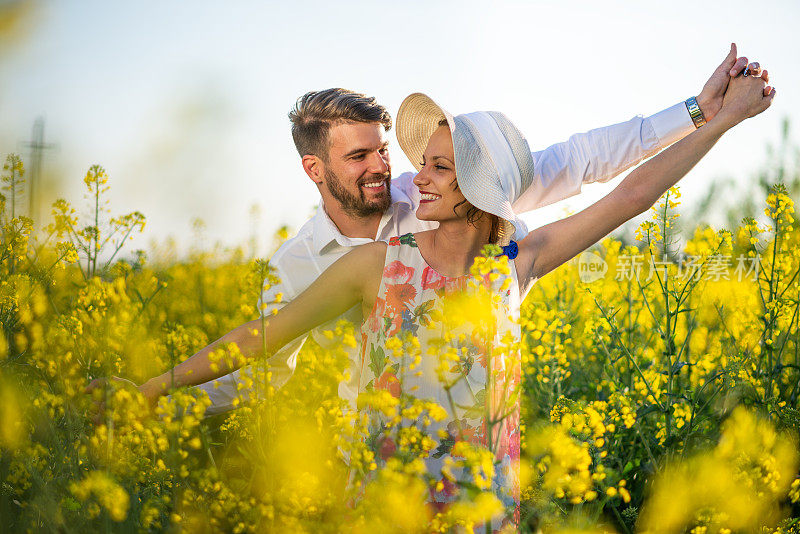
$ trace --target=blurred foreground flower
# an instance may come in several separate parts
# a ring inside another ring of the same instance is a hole
[[[788,512],[782,507],[798,468],[798,447],[796,437],[776,431],[773,425],[740,405],[724,423],[719,444],[711,451],[668,466],[655,480],[651,496],[644,507],[640,519],[643,532],[662,533],[682,532],[697,527],[704,527],[711,532],[734,531],[754,531],[764,526],[775,526]]]

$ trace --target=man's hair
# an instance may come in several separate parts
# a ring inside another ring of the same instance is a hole
[[[381,123],[387,132],[392,127],[392,120],[387,110],[376,102],[375,98],[341,88],[332,88],[319,91],[311,91],[300,97],[289,114],[289,118],[292,123],[292,136],[300,156],[315,155],[327,161],[329,149],[328,133],[333,124],[344,122]]]

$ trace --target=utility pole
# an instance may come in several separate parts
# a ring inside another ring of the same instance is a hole
[[[24,148],[30,149],[30,161],[29,168],[27,173],[29,177],[28,182],[29,217],[33,220],[35,226],[40,223],[40,219],[39,204],[37,196],[40,192],[41,182],[41,175],[43,154],[45,150],[57,148],[57,145],[44,142],[44,128],[45,122],[42,117],[38,117],[34,122],[31,138],[31,142],[25,142],[20,145]]]

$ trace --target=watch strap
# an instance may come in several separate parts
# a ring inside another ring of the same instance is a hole
[[[686,106],[690,116],[696,128],[698,128],[706,124],[706,120],[697,102],[696,97],[691,97],[684,102]]]

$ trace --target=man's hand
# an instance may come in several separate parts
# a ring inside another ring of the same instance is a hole
[[[736,77],[748,66],[753,77],[761,77],[765,83],[769,81],[769,76],[767,70],[762,71],[760,65],[756,62],[748,64],[748,59],[744,57],[737,57],[737,49],[736,44],[732,42],[730,51],[727,56],[712,74],[697,97],[698,104],[707,121],[709,121],[718,113],[722,106],[724,96],[732,77]],[[765,89],[764,97],[770,93],[771,89],[768,85]]]

